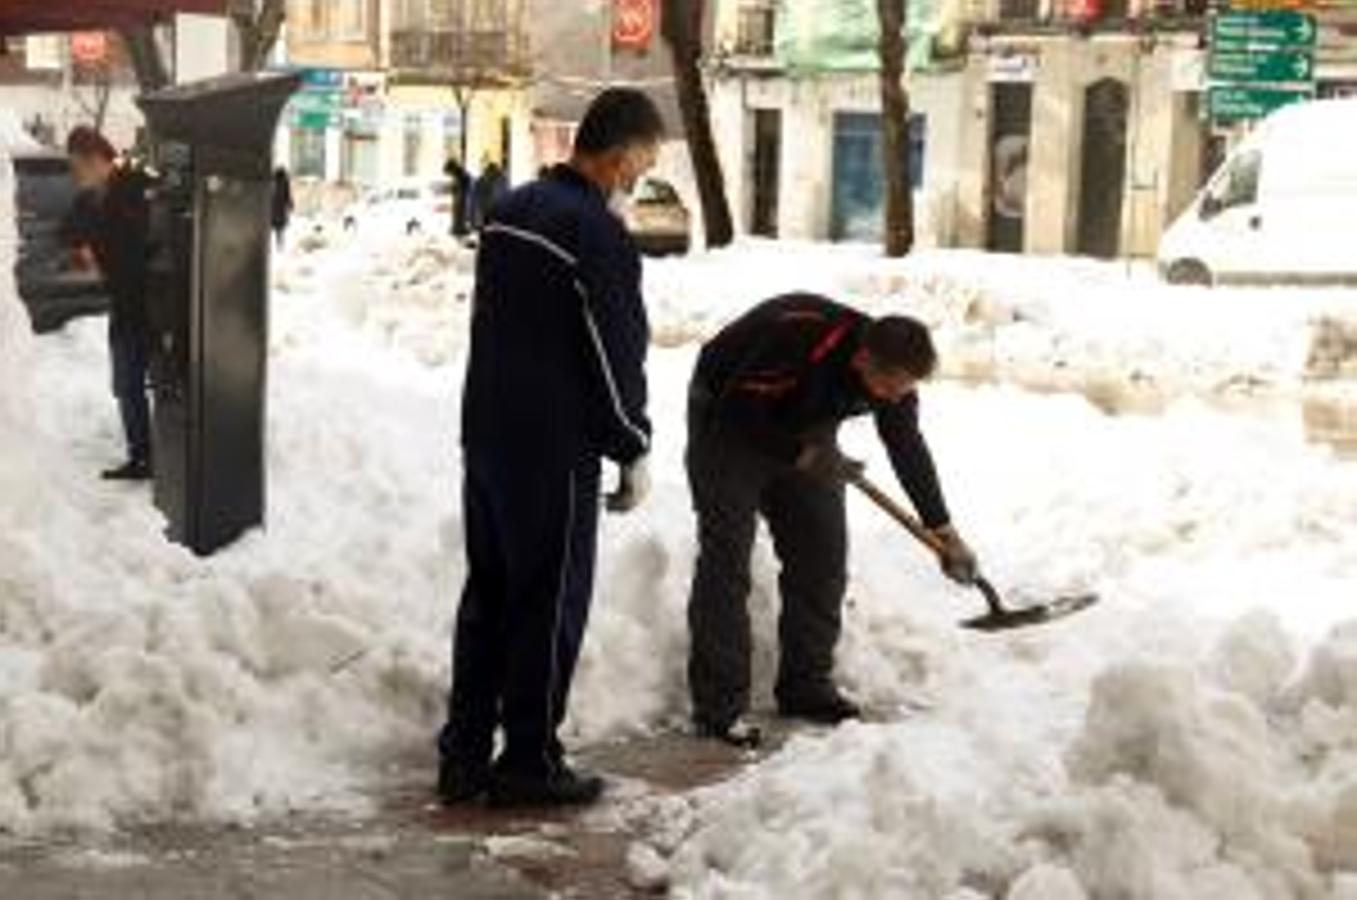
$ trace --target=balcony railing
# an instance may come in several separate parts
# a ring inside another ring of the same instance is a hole
[[[1041,13],[1041,0],[999,0],[999,20],[1004,22],[1021,21],[1028,21],[1037,19]]]
[[[391,59],[393,69],[408,75],[425,74],[434,77],[446,77],[471,73],[481,73],[487,76],[514,77],[526,70],[526,47],[524,38],[508,30],[493,29],[489,30],[406,30],[392,32]]]

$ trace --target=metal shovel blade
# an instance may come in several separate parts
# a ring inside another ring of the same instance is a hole
[[[977,579],[976,585],[985,595],[990,608],[985,614],[960,622],[963,627],[975,630],[990,632],[1008,630],[1050,623],[1076,614],[1085,610],[1097,603],[1099,598],[1096,594],[1082,594],[1059,598],[1048,603],[1017,609],[1005,608],[1000,601],[996,591],[983,579]]]

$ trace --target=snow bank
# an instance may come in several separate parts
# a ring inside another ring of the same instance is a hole
[[[1307,388],[1307,379],[1343,376],[1357,364],[1349,339],[1357,330],[1357,292],[1304,289],[1215,290],[1168,287],[1145,265],[980,254],[966,251],[926,251],[899,262],[885,259],[872,247],[750,241],[729,249],[682,260],[660,261],[649,266],[659,341],[676,344],[706,336],[755,301],[783,291],[815,290],[877,312],[904,311],[920,317],[936,329],[947,374],[992,377],[1046,387],[1077,388],[1117,385],[1170,394],[1262,392],[1299,393]]]
[[[822,737],[795,739],[770,761],[733,781],[678,800],[652,801],[653,843],[670,854],[667,873],[675,897],[959,897],[970,889],[985,897],[1038,898],[1124,897],[1133,900],[1272,900],[1350,896],[1357,843],[1357,752],[1351,699],[1325,698],[1313,679],[1337,653],[1344,679],[1351,675],[1351,627],[1317,646],[1302,677],[1286,673],[1267,700],[1236,692],[1205,660],[1115,662],[1094,678],[1082,720],[1063,740],[1049,745],[1026,734],[1049,724],[1049,711],[1027,703],[1021,716],[990,725],[983,717],[961,720],[946,706],[892,725],[850,725]],[[1292,652],[1277,629],[1270,652],[1283,656]]]
[[[1161,417],[1107,418],[1083,399],[942,384],[926,389],[924,413],[957,517],[1014,601],[1060,589],[1099,588],[1104,606],[1060,628],[995,640],[959,633],[952,621],[975,610],[976,598],[947,586],[909,539],[873,509],[853,500],[853,577],[838,668],[846,685],[898,724],[859,726],[796,741],[784,754],[731,785],[667,804],[653,817],[670,828],[632,860],[647,884],[664,876],[692,896],[875,896],[1064,898],[1116,885],[1150,898],[1136,879],[1165,860],[1165,875],[1204,892],[1245,884],[1271,898],[1261,869],[1278,866],[1286,883],[1338,889],[1337,873],[1354,855],[1357,792],[1346,788],[1356,730],[1357,638],[1344,629],[1310,650],[1346,613],[1357,563],[1357,473],[1306,443],[1300,425],[1231,416],[1185,401]],[[455,435],[471,257],[440,237],[367,245],[319,235],[281,258],[274,274],[270,529],[205,562],[165,543],[144,491],[102,485],[92,475],[119,447],[99,323],[82,323],[33,347],[14,303],[0,302],[0,384],[0,472],[5,502],[0,508],[0,830],[22,832],[178,818],[244,820],[301,808],[360,809],[388,762],[428,756],[441,715],[451,621],[462,574]],[[853,251],[828,251],[817,262],[768,268],[769,249],[649,267],[657,328],[682,346],[654,354],[655,496],[636,516],[606,520],[595,605],[567,730],[574,743],[613,737],[684,718],[685,605],[693,555],[692,520],[681,464],[684,397],[698,334],[794,278],[821,289],[858,285],[857,297],[895,304],[907,281],[879,280]],[[764,542],[755,557],[756,696],[766,703],[773,660],[776,567]],[[852,428],[845,443],[886,471],[868,429]],[[1238,801],[1221,797],[1226,777],[1251,782]],[[703,298],[693,285],[720,282],[733,300]],[[1231,623],[1255,606],[1275,616]],[[1079,279],[1113,278],[1098,266]],[[15,468],[27,454],[42,468]]]
[[[27,393],[24,389],[28,380],[31,341],[25,309],[19,301],[14,281],[14,266],[17,253],[17,231],[14,206],[16,187],[13,168],[4,143],[4,138],[0,136],[0,383],[7,387],[0,395],[0,421],[20,421],[27,406]]]

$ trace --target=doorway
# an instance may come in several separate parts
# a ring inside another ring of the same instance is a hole
[[[1032,85],[1028,83],[1005,83],[991,85],[991,122],[989,156],[988,212],[986,248],[998,252],[1021,253],[1025,245],[1025,224],[1032,103]]]
[[[775,239],[778,233],[779,191],[782,123],[780,110],[770,109],[754,110],[754,148],[752,164],[753,200],[751,215],[750,233]]]
[[[1105,259],[1115,258],[1120,252],[1121,222],[1125,191],[1129,90],[1123,82],[1109,78],[1096,82],[1085,90],[1078,221],[1077,226],[1077,253]]]

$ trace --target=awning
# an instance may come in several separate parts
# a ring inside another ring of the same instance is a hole
[[[176,13],[225,14],[229,0],[66,0],[0,0],[0,35],[66,31],[110,30],[134,27],[154,22]]]

